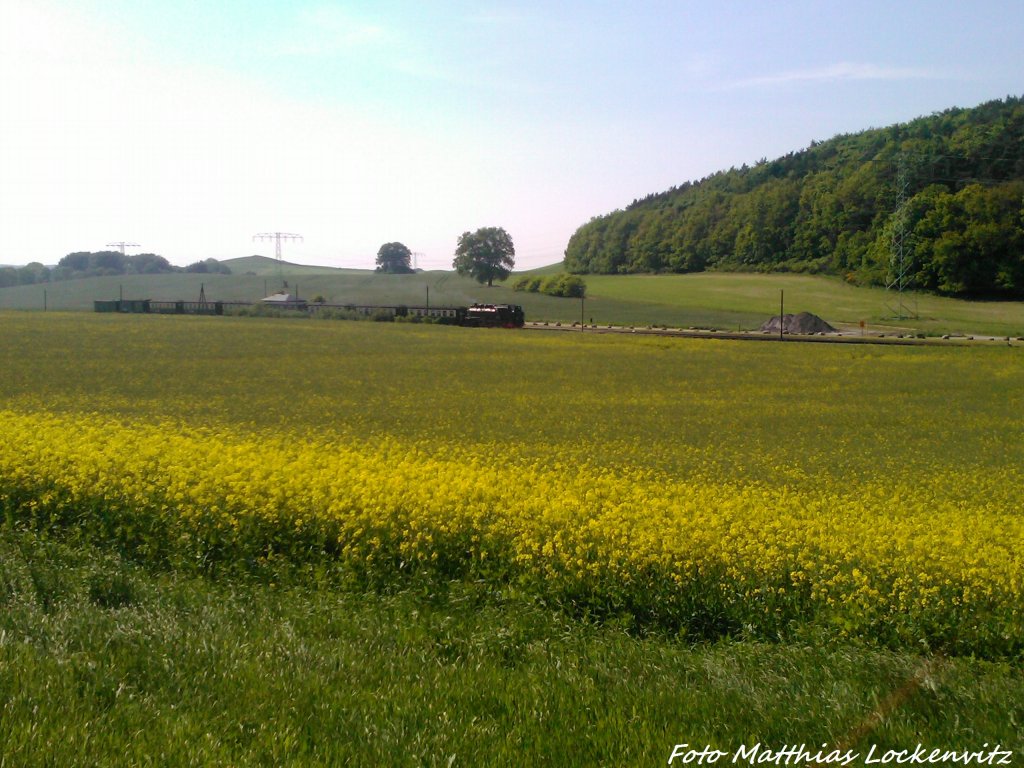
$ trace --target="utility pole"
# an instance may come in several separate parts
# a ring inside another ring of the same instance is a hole
[[[780,310],[779,339],[780,341],[784,341],[784,290],[780,289]]]

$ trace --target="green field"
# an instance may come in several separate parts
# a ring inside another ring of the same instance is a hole
[[[906,348],[744,343],[309,320],[0,312],[0,756],[12,765],[181,764],[664,765],[674,745],[828,744],[853,749],[972,748],[1024,749],[1024,519],[1024,359],[1018,346]]]
[[[704,313],[713,320],[707,323],[727,330],[738,325],[749,328],[764,321],[758,319],[778,313],[781,290],[787,313],[807,311],[819,315],[835,326],[857,326],[862,320],[872,328],[902,328],[931,334],[982,334],[1024,336],[1024,302],[972,302],[914,293],[905,294],[902,314],[897,299],[883,289],[855,287],[836,278],[804,275],[721,273],[709,272],[689,275],[625,276],[587,276],[588,288],[596,296],[623,302],[640,302],[674,307],[698,317]],[[908,315],[913,319],[896,320],[898,314]]]
[[[970,302],[920,294],[907,294],[903,311],[914,319],[897,320],[897,301],[882,289],[854,287],[835,278],[803,275],[716,273],[684,275],[587,275],[588,297],[583,306],[576,300],[512,291],[513,278],[490,289],[451,272],[435,271],[404,275],[385,275],[363,270],[350,270],[283,264],[259,256],[228,261],[234,271],[231,275],[170,274],[103,277],[0,289],[0,309],[42,309],[61,310],[92,310],[93,300],[123,297],[162,300],[197,300],[202,286],[209,300],[254,301],[279,289],[284,281],[306,299],[320,296],[335,304],[432,305],[464,306],[474,302],[523,304],[528,319],[567,323],[584,319],[587,323],[713,328],[722,330],[755,329],[779,310],[780,291],[784,292],[786,312],[814,312],[836,326],[857,326],[862,319],[871,330],[1024,337],[1024,302]],[[558,270],[552,267],[530,271],[542,275]]]

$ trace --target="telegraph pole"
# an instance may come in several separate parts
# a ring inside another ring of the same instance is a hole
[[[784,342],[784,290],[780,288],[780,313],[779,317],[780,321],[779,326],[779,340]]]

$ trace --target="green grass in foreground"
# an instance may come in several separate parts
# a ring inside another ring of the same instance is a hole
[[[675,744],[708,745],[730,752],[759,743],[775,749],[802,742],[858,751],[914,748],[981,749],[984,743],[1019,750],[1024,743],[1024,677],[1016,666],[965,659],[947,661],[851,646],[811,647],[740,642],[687,646],[665,636],[637,639],[616,628],[574,621],[521,597],[489,593],[480,585],[458,585],[430,594],[411,586],[385,595],[335,591],[329,577],[272,581],[208,580],[186,574],[152,571],[85,544],[62,543],[6,528],[0,539],[0,766],[169,765],[410,765],[519,766],[664,765]]]

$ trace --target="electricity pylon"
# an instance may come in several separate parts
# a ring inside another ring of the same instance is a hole
[[[267,232],[265,233],[259,233],[253,236],[253,241],[260,240],[274,240],[275,244],[275,256],[279,263],[282,259],[282,251],[281,244],[282,240],[302,241],[302,236],[297,234],[278,232]]]
[[[890,243],[890,264],[886,284],[887,290],[896,292],[897,298],[896,319],[901,320],[906,318],[903,293],[911,281],[912,258],[908,252],[909,248],[906,226],[906,199],[908,186],[906,160],[906,155],[901,152],[897,158],[896,192],[895,210],[892,216],[892,233]]]
[[[301,241],[303,240],[302,236],[294,233],[274,232],[265,232],[253,235],[253,241],[262,240],[273,240],[275,243],[275,255],[278,266],[278,274],[283,283],[282,252],[281,244],[282,240]]]
[[[139,244],[131,242],[123,241],[118,241],[106,244],[106,247],[115,247],[119,248],[121,254],[125,256],[125,248],[130,247],[135,248],[140,247]]]

